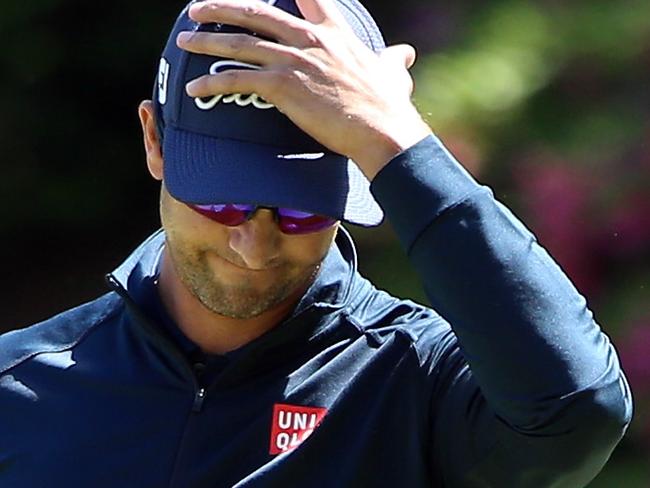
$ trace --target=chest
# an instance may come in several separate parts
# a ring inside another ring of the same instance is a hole
[[[16,488],[37,486],[96,487],[168,487],[173,488],[309,486],[333,487],[429,486],[427,391],[407,344],[397,340],[374,346],[363,339],[334,345],[261,372],[237,385],[220,381],[218,373],[207,382],[191,381],[172,371],[162,373],[148,362],[139,367],[121,365],[106,359],[101,370],[84,365],[83,360],[64,370],[37,363],[13,373],[14,391],[0,393],[0,481]]]

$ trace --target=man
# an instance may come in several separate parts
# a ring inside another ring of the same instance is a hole
[[[584,487],[603,466],[631,419],[631,397],[613,348],[594,321],[581,296],[521,223],[468,175],[434,137],[411,104],[413,49],[403,45],[384,49],[376,24],[355,0],[276,0],[210,0],[189,5],[178,19],[162,57],[153,101],[142,102],[140,112],[149,172],[162,183],[160,206],[163,230],[150,238],[108,279],[113,291],[93,302],[0,339],[0,485],[14,487],[395,487]],[[383,209],[420,274],[436,311],[379,292],[357,273],[354,246],[339,221],[363,225],[379,224]]]

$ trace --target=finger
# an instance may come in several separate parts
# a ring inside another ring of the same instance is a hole
[[[379,54],[382,59],[388,59],[390,62],[404,66],[406,69],[410,69],[415,63],[417,55],[414,47],[407,44],[399,44],[388,47]]]
[[[209,0],[193,4],[189,10],[189,14],[192,19],[200,23],[219,23],[238,26],[271,38],[276,39],[284,44],[297,46],[310,45],[312,36],[309,31],[310,24],[304,20],[259,0]]]
[[[264,66],[272,64],[287,64],[301,56],[297,49],[253,36],[247,34],[195,32],[183,31],[177,37],[177,45],[186,51],[214,56],[219,56]]]
[[[296,4],[304,17],[308,21],[315,24],[327,23],[343,27],[349,28],[349,25],[343,15],[332,0],[296,0]]]
[[[221,94],[250,94],[254,93],[262,97],[266,100],[271,101],[268,97],[271,95],[280,82],[277,73],[269,71],[253,70],[245,70],[231,69],[215,75],[204,75],[190,82],[186,86],[186,91],[189,96],[202,98],[209,97]]]

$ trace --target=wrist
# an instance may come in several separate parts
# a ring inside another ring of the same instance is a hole
[[[381,129],[377,129],[369,139],[365,141],[364,147],[355,155],[351,155],[351,159],[356,163],[369,181],[372,181],[382,168],[398,155],[433,133],[430,128],[422,119],[419,115],[404,123],[400,124],[392,130]]]

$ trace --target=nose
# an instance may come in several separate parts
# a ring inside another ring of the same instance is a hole
[[[271,267],[277,262],[280,252],[281,236],[272,211],[268,209],[258,209],[250,219],[240,225],[230,229],[229,240],[229,246],[243,261],[246,267],[259,270]]]

